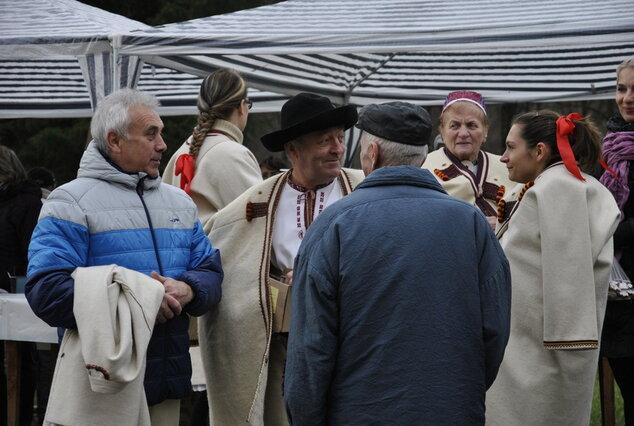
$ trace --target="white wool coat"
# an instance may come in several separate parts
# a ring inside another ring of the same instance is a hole
[[[225,277],[223,283],[223,298],[217,306],[199,319],[199,334],[203,363],[205,370],[210,410],[210,421],[212,425],[232,425],[248,423],[254,425],[265,424],[264,415],[265,396],[268,380],[279,382],[279,399],[274,401],[268,401],[267,410],[280,411],[277,418],[285,418],[283,401],[281,397],[281,376],[285,361],[284,357],[277,354],[271,354],[272,326],[271,305],[268,285],[271,254],[271,241],[278,201],[290,172],[285,172],[251,188],[215,215],[205,227],[213,244],[222,254]],[[343,169],[338,178],[345,196],[363,179],[362,171]],[[269,371],[275,371],[277,377],[268,377]]]
[[[451,159],[446,155],[443,149],[438,149],[428,155],[422,167],[431,171],[442,186],[449,195],[467,202],[473,205],[476,205],[476,196],[483,193],[486,189],[485,187],[496,186],[504,186],[506,192],[517,184],[511,181],[508,176],[508,171],[506,167],[500,160],[500,156],[482,151],[483,157],[483,161],[477,166],[485,169],[481,175],[481,181],[476,181],[474,176],[462,168],[455,166]],[[439,177],[437,170],[441,172],[449,169],[461,171],[445,179]],[[493,198],[486,198],[486,202],[495,210],[497,210],[497,201]]]
[[[619,221],[619,211],[610,192],[591,176],[584,174],[585,183],[571,175],[561,162],[544,170],[527,191],[508,220],[498,231],[500,242],[510,263],[512,280],[511,328],[509,341],[497,378],[486,396],[486,419],[488,425],[588,425],[599,352],[599,344],[607,298],[608,282],[613,255],[612,235]]]
[[[232,201],[247,189],[255,184],[262,182],[261,170],[253,153],[243,145],[243,134],[234,124],[218,118],[210,132],[217,130],[223,132],[209,135],[204,139],[195,162],[195,171],[191,186],[191,197],[197,206],[199,218],[203,224],[214,214]],[[163,182],[180,187],[180,176],[175,176],[175,164],[180,155],[189,153],[191,136],[174,154],[169,160],[162,177]]]
[[[164,293],[164,287],[160,282],[145,275],[116,265],[76,268],[72,275],[75,281],[74,305],[73,309],[78,330],[66,330],[59,350],[44,425],[150,425],[150,418],[143,385],[147,348]]]

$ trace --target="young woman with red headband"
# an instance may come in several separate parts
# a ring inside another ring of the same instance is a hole
[[[252,103],[247,96],[247,89],[244,79],[233,69],[219,69],[206,77],[202,82],[197,104],[199,112],[198,122],[192,134],[170,159],[164,172],[163,181],[178,186],[189,194],[197,205],[200,220],[203,226],[210,217],[254,184],[262,181],[259,165],[253,153],[243,145],[243,133]]]
[[[621,211],[621,221],[614,235],[614,246],[617,258],[629,278],[634,280],[634,197],[630,196],[634,185],[634,122],[634,56],[620,64],[617,70],[617,81],[615,98],[619,113],[607,121],[608,131],[603,140],[604,157],[608,166],[615,171],[616,176],[610,173],[604,173],[600,180],[614,196]],[[634,300],[615,300],[608,301],[601,345],[601,355],[607,357],[624,400],[624,415],[626,425],[634,425]]]
[[[524,184],[522,189],[509,192],[499,204],[499,223],[497,234],[511,266],[512,284],[511,333],[503,361],[496,380],[487,393],[487,424],[496,425],[529,424],[589,424],[593,391],[598,361],[601,330],[607,299],[607,287],[613,256],[612,235],[618,223],[619,211],[610,192],[589,174],[599,164],[601,153],[601,135],[590,121],[575,113],[563,117],[553,111],[539,111],[521,115],[515,119],[506,139],[506,150],[500,160],[506,164],[511,180]]]

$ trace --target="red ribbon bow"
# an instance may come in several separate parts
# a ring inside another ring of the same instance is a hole
[[[190,196],[191,187],[191,183],[193,179],[195,167],[195,158],[189,154],[181,154],[176,161],[175,174],[177,176],[182,174],[180,181],[180,188],[184,190]]]
[[[556,124],[556,133],[557,145],[559,152],[564,164],[568,171],[580,180],[585,181],[580,172],[570,144],[569,137],[573,133],[575,126],[572,120],[579,120],[583,118],[579,113],[572,113],[567,116],[562,116],[557,119]]]

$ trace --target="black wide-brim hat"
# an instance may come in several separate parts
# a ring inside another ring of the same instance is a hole
[[[270,151],[277,152],[284,150],[284,146],[287,142],[314,131],[322,130],[342,125],[346,130],[356,123],[358,117],[356,107],[352,105],[335,108],[328,98],[310,93],[299,93],[287,101],[281,109],[281,129],[261,137],[262,144]]]

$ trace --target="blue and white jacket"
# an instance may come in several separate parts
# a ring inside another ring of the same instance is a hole
[[[162,183],[160,177],[153,178],[143,173],[125,173],[102,155],[93,140],[89,145],[81,160],[77,178],[52,192],[42,210],[29,247],[29,262],[27,274],[26,296],[34,312],[52,327],[77,328],[73,314],[74,282],[70,275],[76,267],[114,264],[149,275],[154,270],[164,276],[184,281],[193,289],[196,297],[183,309],[183,314],[155,327],[148,347],[145,388],[148,405],[154,405],[166,399],[184,398],[191,390],[191,362],[189,357],[188,314],[198,317],[220,301],[223,275],[218,251],[212,247],[199,222],[195,204],[181,189]]]

